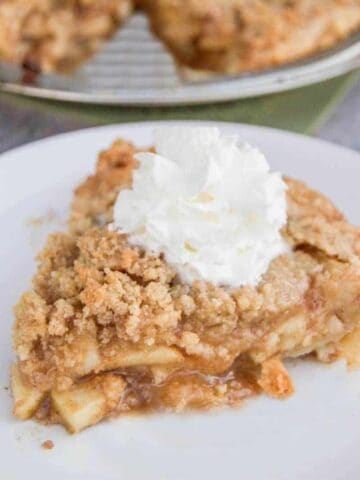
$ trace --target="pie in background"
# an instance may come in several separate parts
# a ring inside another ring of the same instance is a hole
[[[0,5],[0,58],[39,72],[69,72],[98,50],[106,39],[118,29],[136,8],[143,10],[148,17],[152,31],[162,40],[181,67],[185,67],[187,75],[192,76],[194,71],[233,74],[271,68],[297,60],[332,47],[360,28],[360,0],[147,0],[26,0],[1,0]]]
[[[280,0],[204,0],[200,2],[196,0],[150,0],[147,4],[152,29],[168,47],[180,64],[195,70],[232,74],[271,68],[297,60],[332,47],[360,27],[360,0],[296,0],[292,1]]]
[[[284,359],[311,355],[326,363],[345,356],[352,368],[359,363],[360,313],[360,229],[349,224],[329,199],[296,180],[287,178],[288,222],[281,233],[293,251],[275,259],[257,287],[225,288],[202,282],[189,285],[181,282],[173,269],[163,258],[130,245],[125,236],[106,228],[112,220],[112,208],[119,191],[130,186],[136,161],[133,155],[140,150],[123,140],[119,140],[100,154],[95,172],[76,189],[71,211],[68,232],[51,234],[45,248],[38,257],[39,264],[31,290],[24,294],[15,308],[14,345],[17,361],[12,370],[12,386],[15,416],[21,419],[34,418],[42,422],[63,424],[73,434],[106,418],[136,412],[178,412],[240,405],[248,398],[263,392],[275,398],[286,398],[294,392],[293,383],[283,363]]]

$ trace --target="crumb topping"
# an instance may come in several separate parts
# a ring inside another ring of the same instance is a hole
[[[47,440],[43,442],[41,446],[42,446],[43,449],[50,450],[54,448],[54,442],[51,440]]]

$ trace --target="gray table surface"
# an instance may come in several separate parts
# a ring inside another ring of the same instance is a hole
[[[90,125],[81,121],[60,117],[56,118],[51,114],[43,112],[34,112],[3,104],[0,99],[0,153],[28,142],[48,136],[78,129]],[[360,151],[360,80],[352,89],[327,122],[315,134],[316,136]]]

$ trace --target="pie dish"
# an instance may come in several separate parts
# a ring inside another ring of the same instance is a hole
[[[352,366],[357,364],[358,325],[360,320],[360,229],[348,224],[342,215],[327,198],[295,180],[287,179],[288,221],[282,233],[293,252],[275,259],[259,285],[230,290],[199,282],[189,286],[178,281],[172,268],[163,258],[130,246],[123,236],[106,228],[112,217],[112,207],[119,191],[130,185],[135,164],[134,155],[139,149],[120,139],[99,155],[96,172],[76,189],[67,233],[58,233],[49,237],[47,245],[39,258],[39,267],[33,282],[33,289],[23,295],[15,310],[14,347],[19,360],[11,373],[15,415],[23,419],[33,417],[46,422],[63,424],[74,433],[107,417],[138,411],[179,411],[196,408],[205,409],[227,405],[239,405],[248,397],[263,392],[278,398],[285,398],[293,392],[293,384],[281,360],[313,353],[322,361],[331,361],[344,355]]]
[[[55,0],[3,0],[0,5],[0,59],[22,65],[30,72],[69,72],[91,55],[117,30],[136,8],[141,9],[146,13],[153,31],[164,43],[188,76],[192,76],[192,71],[200,71],[204,74],[215,73],[237,73],[265,69],[300,59],[333,46],[360,28],[360,0],[298,0],[290,2],[275,0],[204,0],[200,2],[195,0],[70,0],[59,2]]]

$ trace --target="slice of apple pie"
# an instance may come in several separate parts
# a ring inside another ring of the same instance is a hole
[[[70,432],[77,432],[105,418],[133,412],[179,411],[239,405],[247,398],[262,392],[277,398],[287,398],[295,388],[281,360],[313,353],[322,361],[331,361],[345,354],[353,364],[357,362],[358,329],[360,322],[360,229],[350,225],[328,199],[297,180],[286,179],[287,220],[280,233],[288,249],[273,259],[257,284],[232,287],[201,280],[185,282],[174,265],[166,260],[166,255],[130,243],[128,235],[108,226],[114,220],[113,207],[119,193],[131,187],[140,150],[121,139],[100,155],[95,173],[76,189],[71,214],[69,232],[52,234],[38,259],[39,265],[31,290],[24,294],[15,308],[14,347],[18,360],[12,371],[12,385],[15,416],[22,419],[33,417],[41,421],[64,424]],[[141,153],[142,164],[150,153]],[[203,195],[204,203],[211,200]]]

